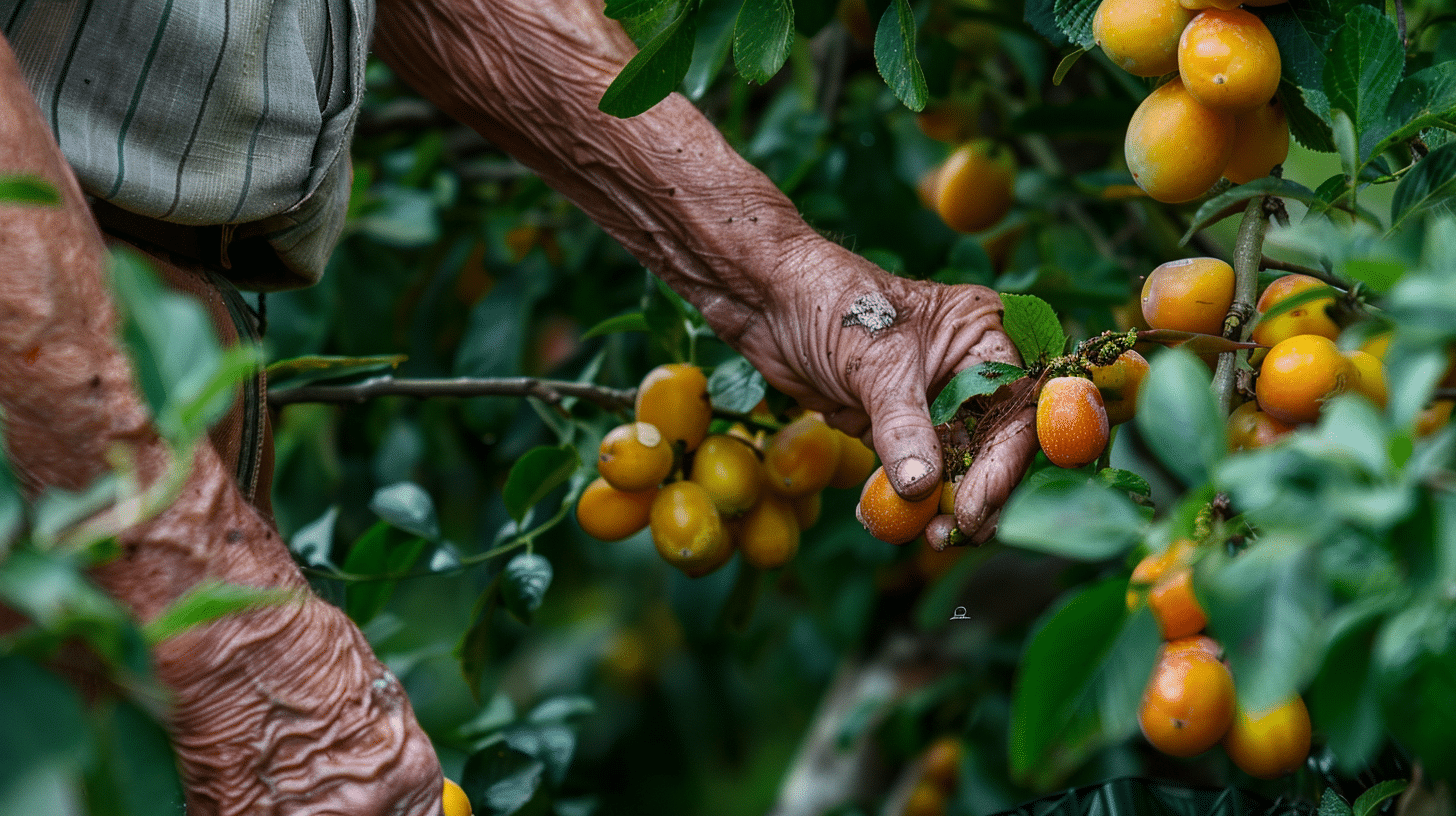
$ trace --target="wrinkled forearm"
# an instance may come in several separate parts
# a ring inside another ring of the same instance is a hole
[[[376,50],[404,79],[453,116],[475,128],[570,198],[636,257],[702,310],[712,325],[731,341],[764,306],[770,287],[785,288],[791,281],[776,279],[785,255],[823,242],[800,218],[794,206],[770,181],[735,152],[714,127],[685,99],[675,93],[645,113],[623,121],[596,109],[603,92],[636,50],[619,25],[603,16],[601,0],[432,0],[385,0],[379,4]]]

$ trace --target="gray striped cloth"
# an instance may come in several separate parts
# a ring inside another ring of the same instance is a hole
[[[240,285],[272,290],[316,282],[343,228],[350,183],[349,144],[364,88],[364,69],[373,18],[373,0],[0,0],[0,24],[62,149],[88,194],[145,217],[187,225],[234,225],[232,236],[267,240],[283,264],[256,281],[252,270],[235,270]]]

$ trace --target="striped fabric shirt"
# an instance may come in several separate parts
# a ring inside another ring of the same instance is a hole
[[[232,225],[235,238],[264,238],[283,264],[258,281],[249,270],[235,270],[240,284],[268,290],[305,285],[318,279],[343,228],[350,183],[349,144],[364,89],[364,69],[373,18],[373,0],[0,0],[0,24],[62,149],[87,193],[140,216],[187,225]]]

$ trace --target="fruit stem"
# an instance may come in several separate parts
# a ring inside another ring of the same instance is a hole
[[[1235,293],[1234,300],[1224,324],[1223,337],[1244,342],[1252,328],[1258,287],[1258,274],[1263,258],[1263,246],[1268,226],[1270,196],[1260,196],[1250,200],[1243,214],[1234,247]],[[1231,411],[1236,375],[1240,363],[1247,360],[1248,350],[1241,349],[1234,352],[1225,352],[1219,356],[1213,383],[1214,391],[1221,416],[1227,417]]]

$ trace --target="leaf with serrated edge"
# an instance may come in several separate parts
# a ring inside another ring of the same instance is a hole
[[[893,0],[879,22],[874,45],[874,53],[877,69],[896,96],[908,108],[917,112],[923,109],[928,98],[928,88],[916,52],[916,21],[908,0]]]
[[[1456,195],[1456,144],[1447,144],[1435,150],[1413,166],[1397,185],[1391,205],[1392,215],[1391,231],[1395,231],[1405,223],[1406,219],[1424,210],[1449,204]]]
[[[1332,39],[1323,71],[1323,85],[1332,110],[1344,110],[1349,116],[1354,129],[1358,148],[1369,149],[1386,134],[1378,130],[1384,123],[1385,114],[1403,72],[1404,56],[1394,22],[1377,9],[1367,6],[1353,8]],[[1362,163],[1370,155],[1362,150],[1357,155],[1357,162]]]
[[[1095,43],[1093,31],[1093,19],[1101,0],[1056,0],[1054,11],[1058,25],[1071,42],[1085,49],[1091,48]]]
[[[1061,355],[1066,343],[1066,337],[1056,313],[1048,303],[1032,295],[1001,294],[1004,310],[1002,323],[1004,329],[1020,353],[1024,364],[1031,366],[1044,362],[1046,358]]]
[[[993,393],[1002,386],[1018,380],[1026,376],[1025,370],[1009,364],[992,361],[987,361],[957,373],[930,405],[931,421],[933,425],[943,424],[952,420],[960,407],[967,399]]]

